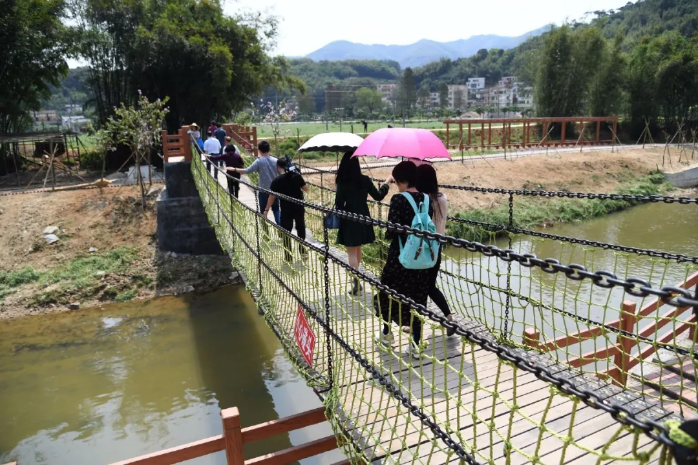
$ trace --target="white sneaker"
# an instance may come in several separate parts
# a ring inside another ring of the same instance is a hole
[[[421,358],[422,352],[421,348],[416,344],[412,338],[410,338],[409,342],[405,350],[405,354],[409,357],[411,357],[416,360],[418,360]]]
[[[380,331],[375,335],[374,339],[376,343],[385,347],[390,347],[393,338],[392,331],[387,334],[383,334],[382,330],[378,330]]]

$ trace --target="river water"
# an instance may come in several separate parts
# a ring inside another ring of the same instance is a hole
[[[109,463],[221,433],[219,409],[238,405],[244,427],[320,406],[319,401],[288,362],[277,340],[259,315],[248,293],[241,287],[227,287],[208,294],[160,298],[149,301],[107,305],[78,312],[33,317],[0,322],[0,463],[18,459],[21,463],[80,464]],[[564,225],[549,231],[556,234],[693,255],[698,253],[698,206],[649,204],[578,225]],[[554,257],[565,263],[579,262],[594,270],[609,269],[623,276],[651,277],[654,286],[676,284],[696,268],[684,265],[663,266],[643,257],[621,262],[616,254],[606,251],[588,252],[582,247],[520,237],[513,245],[516,250],[531,251],[540,257]],[[328,426],[318,426],[247,447],[246,456],[251,457],[331,434]],[[566,308],[599,298],[598,308],[617,307],[623,293],[595,289],[586,283],[587,298],[576,297]],[[537,273],[540,294],[551,301],[565,304],[554,290],[564,286],[564,277]],[[526,270],[513,266],[512,288],[526,295],[531,280]],[[493,270],[498,266],[493,260],[479,256],[461,271],[477,277],[477,267]],[[520,335],[531,314],[516,308],[514,333]],[[222,452],[193,462],[200,464],[224,463]],[[593,318],[611,320],[618,315],[595,313],[597,305],[586,305]],[[342,459],[336,452],[306,463],[330,463]],[[457,267],[459,262],[446,260],[444,266]],[[467,252],[452,250],[451,257]],[[567,287],[567,296],[575,294]]]
[[[17,460],[24,465],[35,463],[66,464],[89,464],[108,463],[201,439],[221,433],[220,408],[239,407],[243,426],[256,424],[321,406],[315,395],[305,384],[283,353],[278,341],[258,314],[253,301],[242,286],[230,286],[208,294],[158,298],[150,301],[114,304],[78,312],[32,317],[0,322],[0,463]],[[245,447],[247,457],[253,457],[331,434],[331,430],[326,423]],[[189,463],[224,464],[225,458],[222,452]],[[342,459],[337,451],[304,463],[331,463]]]

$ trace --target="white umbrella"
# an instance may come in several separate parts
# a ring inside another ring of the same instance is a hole
[[[365,139],[355,134],[340,132],[332,132],[317,135],[311,138],[298,149],[298,152],[311,152],[315,151],[326,152],[347,152],[357,148]]]

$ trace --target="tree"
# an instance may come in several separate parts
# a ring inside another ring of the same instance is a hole
[[[0,18],[0,84],[0,133],[15,133],[21,131],[31,124],[30,111],[40,110],[41,102],[50,98],[50,86],[59,86],[62,79],[68,72],[68,66],[65,60],[67,54],[70,50],[70,42],[60,18],[65,18],[65,5],[63,0],[7,0],[3,2]]]
[[[448,105],[448,88],[447,84],[443,83],[439,86],[439,107],[442,109],[447,107]]]
[[[114,110],[114,116],[109,118],[105,124],[99,138],[103,141],[110,140],[109,150],[115,151],[121,143],[130,149],[135,162],[137,180],[141,191],[142,208],[146,209],[146,185],[141,175],[140,167],[143,163],[150,167],[150,158],[154,148],[161,143],[161,130],[165,117],[169,110],[166,106],[167,99],[151,102],[138,90],[139,95],[137,107],[127,106],[122,103],[119,108]],[[152,176],[148,176],[148,186],[152,185]]]
[[[367,110],[372,117],[374,111],[382,106],[382,94],[378,90],[365,87],[363,87],[358,90],[355,93],[358,108]]]
[[[267,87],[305,89],[304,83],[289,74],[289,65],[282,57],[270,58],[267,53],[276,33],[276,20],[258,15],[228,17],[223,14],[221,3],[217,1],[179,0],[151,1],[147,0],[71,0],[80,55],[88,62],[90,69],[89,83],[94,92],[94,100],[99,122],[104,123],[119,102],[133,103],[136,88],[153,97],[170,97],[171,110],[167,116],[168,127],[175,128],[186,122],[207,121],[247,107],[252,98],[261,94]]]
[[[463,91],[459,89],[458,89],[454,91],[453,100],[453,106],[455,110],[459,111],[463,108],[464,104],[463,99]]]
[[[316,112],[315,100],[313,95],[309,91],[304,94],[297,94],[298,105],[299,111],[301,114],[310,116]]]
[[[428,88],[424,86],[422,86],[418,92],[417,95],[417,99],[418,105],[422,108],[426,108],[430,106],[430,93]]]
[[[626,70],[627,64],[625,56],[622,52],[623,35],[618,34],[615,39],[610,53],[605,45],[602,61],[601,69],[592,85],[590,106],[592,116],[602,116],[617,115],[621,113],[624,99],[624,90],[626,82]]]
[[[405,70],[401,79],[398,93],[399,95],[398,101],[401,109],[406,111],[410,109],[415,105],[417,98],[417,94],[415,84],[415,79],[413,71],[409,66]]]

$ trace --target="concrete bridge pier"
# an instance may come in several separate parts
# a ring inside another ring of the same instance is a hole
[[[162,191],[157,200],[157,225],[158,249],[163,252],[172,252],[184,254],[203,255],[223,255],[224,253],[217,241],[213,227],[209,223],[206,213],[196,188],[191,170],[191,161],[183,161],[165,162],[164,167],[166,189]]]

